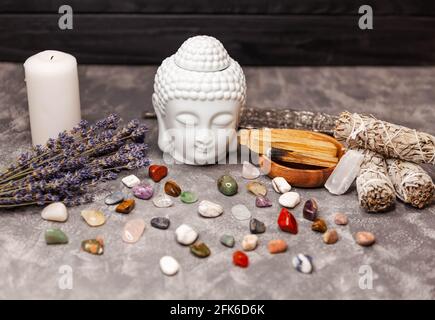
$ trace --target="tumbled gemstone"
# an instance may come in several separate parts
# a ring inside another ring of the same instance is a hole
[[[221,236],[220,241],[223,245],[230,248],[234,247],[235,244],[235,240],[233,236],[231,235],[227,235],[225,234]]]
[[[145,227],[145,222],[142,218],[138,218],[128,221],[125,225],[122,234],[122,240],[125,242],[130,243],[134,243],[138,241],[142,235],[144,231]]]
[[[252,234],[258,234],[263,233],[266,231],[266,227],[265,224],[257,219],[254,218],[250,220],[250,230]]]
[[[190,251],[196,256],[202,258],[208,257],[210,254],[210,250],[206,244],[202,242],[197,242],[190,246]]]
[[[234,265],[244,268],[248,267],[249,263],[249,259],[247,255],[241,251],[237,251],[233,253],[233,261]]]
[[[105,204],[109,205],[113,205],[118,203],[124,200],[124,195],[121,191],[117,191],[107,196],[105,200]]]
[[[311,227],[312,230],[315,231],[322,233],[326,232],[327,228],[326,222],[322,219],[316,219],[313,223]]]
[[[45,240],[47,244],[64,244],[68,243],[68,238],[66,234],[61,230],[57,228],[50,228],[45,231]]]
[[[160,165],[150,165],[149,168],[148,173],[149,171],[149,176],[154,182],[158,182],[168,175],[168,170],[166,166]]]
[[[292,213],[289,212],[286,208],[282,208],[278,218],[278,224],[281,230],[287,232],[294,234],[298,234],[298,227],[297,222],[295,218]]]
[[[137,176],[133,175],[130,175],[125,177],[121,180],[124,185],[129,188],[131,188],[139,184],[140,184],[140,180]]]
[[[286,251],[288,246],[285,240],[279,239],[275,239],[277,240],[270,240],[268,243],[267,248],[268,246],[268,251],[273,254],[285,252]]]
[[[171,256],[165,256],[160,259],[160,266],[161,270],[165,275],[172,276],[176,274],[179,271],[180,267],[180,266],[177,260]]]
[[[348,223],[348,218],[346,214],[342,213],[336,213],[334,217],[334,220],[335,224],[340,225],[347,225]]]
[[[252,181],[247,184],[247,190],[257,196],[265,196],[267,193],[267,188],[261,183],[256,181]]]
[[[164,230],[168,228],[170,224],[170,220],[168,218],[164,217],[155,217],[151,219],[151,226],[153,226],[155,228]]]
[[[297,206],[300,202],[300,195],[296,192],[288,192],[283,194],[279,197],[278,201],[281,206],[289,208],[293,208]]]
[[[143,183],[143,184],[138,185],[133,187],[132,191],[134,196],[140,199],[145,200],[146,200],[150,199],[153,195],[154,191],[153,189],[154,189],[152,185]]]
[[[313,270],[312,260],[311,256],[299,253],[297,256],[293,257],[292,263],[295,269],[300,272],[303,273],[308,274],[312,272]]]
[[[198,210],[199,214],[204,217],[209,218],[214,218],[220,216],[223,212],[224,210],[222,206],[213,202],[206,200],[204,200],[199,203]]]
[[[41,217],[46,220],[52,221],[63,222],[67,220],[68,216],[68,212],[66,206],[61,202],[55,202],[48,205],[43,209],[41,213]]]
[[[257,236],[254,234],[245,235],[242,241],[242,246],[243,250],[247,251],[251,251],[256,249],[258,244],[258,236]]]
[[[256,197],[256,206],[261,208],[264,207],[268,207],[272,206],[272,201],[266,197],[260,195]]]
[[[174,181],[172,180],[170,180],[166,182],[164,188],[165,193],[173,197],[178,197],[181,193],[181,189],[179,185]]]
[[[105,223],[106,219],[104,213],[98,210],[94,210],[88,209],[87,210],[83,210],[81,211],[81,215],[88,225],[95,227],[99,226]]]
[[[242,173],[242,177],[250,180],[258,178],[260,175],[260,170],[256,167],[247,161],[245,161],[243,162]]]
[[[198,199],[197,195],[195,193],[188,191],[183,191],[180,197],[181,201],[188,204],[196,202]]]
[[[164,208],[171,207],[173,204],[173,202],[170,197],[165,194],[161,194],[152,199],[154,206],[155,206],[159,208]]]
[[[126,214],[130,213],[134,208],[135,206],[135,200],[133,199],[126,199],[117,206],[115,210],[117,211],[115,212]]]
[[[333,244],[337,242],[339,238],[338,235],[337,231],[333,229],[329,230],[327,230],[323,235],[323,239],[324,243],[329,244]]]
[[[102,255],[104,251],[104,245],[101,239],[91,239],[82,241],[81,246],[83,250],[91,254],[98,255]]]
[[[313,221],[317,218],[318,206],[318,205],[315,199],[311,198],[305,202],[303,210],[303,214],[304,218],[308,220]]]
[[[228,175],[224,175],[219,178],[217,182],[218,190],[223,194],[229,196],[231,196],[237,193],[238,189],[238,185],[234,178]]]
[[[355,239],[358,244],[362,246],[370,246],[374,244],[376,240],[375,236],[373,233],[365,231],[360,231],[355,234]]]
[[[241,204],[236,204],[238,205],[233,206],[231,210],[231,212],[234,218],[238,220],[247,220],[251,218],[251,213],[247,207],[245,205]]]

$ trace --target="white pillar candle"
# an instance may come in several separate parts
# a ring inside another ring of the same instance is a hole
[[[29,110],[30,122],[33,145],[45,144],[49,138],[55,138],[60,132],[71,129],[80,122],[81,118],[78,75],[77,70],[77,62],[74,56],[63,52],[51,50],[46,50],[30,57],[26,60],[24,64]]]

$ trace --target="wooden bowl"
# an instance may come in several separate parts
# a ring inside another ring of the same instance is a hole
[[[277,176],[283,177],[293,186],[307,188],[313,188],[322,187],[325,183],[334,169],[335,169],[335,166],[326,168],[312,169],[301,169],[301,168],[285,166],[270,160],[269,158],[262,154],[259,159],[259,163],[262,171],[268,173],[269,178],[279,177]],[[337,147],[337,156],[339,160],[344,155],[345,151],[343,145],[334,138],[324,134],[311,132],[309,134],[314,134],[323,140],[331,142]]]

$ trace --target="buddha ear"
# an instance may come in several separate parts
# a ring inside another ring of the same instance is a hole
[[[161,100],[156,93],[153,93],[152,98],[152,102],[156,115],[161,117],[162,118],[166,116],[166,109]]]
[[[165,109],[157,95],[154,93],[152,97],[152,101],[155,112],[157,117],[158,123],[158,145],[160,149],[164,152],[168,152],[169,150],[167,149],[173,148],[172,138],[170,136],[165,125],[165,121],[164,121],[166,116]]]

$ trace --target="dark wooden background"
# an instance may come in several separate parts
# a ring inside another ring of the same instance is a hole
[[[73,53],[81,63],[128,64],[158,64],[165,57],[173,53],[187,37],[199,34],[207,34],[219,38],[233,57],[245,65],[435,65],[435,0],[379,0],[375,1],[361,0],[190,0],[71,0],[0,0],[0,61],[10,61],[23,62],[28,56],[45,49],[56,49]],[[371,5],[374,11],[374,30],[359,30],[358,25],[358,8],[365,3]],[[70,4],[74,11],[74,29],[62,31],[58,27],[58,7],[63,4]]]

